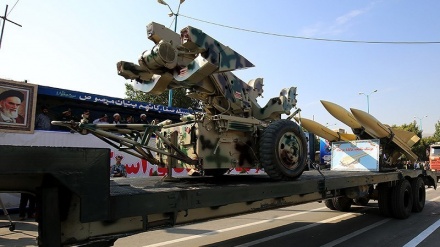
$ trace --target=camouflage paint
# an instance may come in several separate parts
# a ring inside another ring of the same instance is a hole
[[[139,65],[123,61],[119,62],[117,66],[119,75],[143,85],[136,88],[148,93],[159,94],[168,89],[181,88],[187,88],[187,96],[202,101],[205,113],[189,118],[182,118],[183,122],[163,126],[160,132],[162,137],[158,136],[156,146],[158,150],[156,158],[160,165],[166,165],[170,162],[186,168],[207,169],[222,169],[235,167],[250,168],[255,168],[260,165],[259,156],[259,137],[262,130],[276,120],[281,119],[281,114],[290,114],[291,109],[296,106],[296,87],[292,87],[281,89],[280,95],[269,100],[265,106],[261,107],[257,102],[257,97],[262,97],[264,84],[261,77],[246,83],[232,73],[232,71],[255,66],[240,54],[198,29],[190,26],[183,28],[179,35],[162,25],[152,22],[147,27],[148,38],[155,44],[150,51],[145,51],[139,60]],[[298,142],[294,142],[295,138],[285,135],[279,146],[287,147],[281,151],[286,159],[298,155]],[[172,157],[175,153],[179,154],[179,162],[175,162],[168,157]],[[173,133],[177,133],[177,140],[173,137]]]

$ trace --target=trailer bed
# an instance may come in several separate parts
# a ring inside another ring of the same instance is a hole
[[[166,181],[161,177],[139,178],[110,178],[109,170],[110,154],[108,149],[4,146],[0,146],[2,157],[0,164],[0,192],[17,192],[26,191],[37,195],[37,206],[40,210],[38,219],[40,240],[42,244],[52,246],[75,244],[82,244],[86,245],[101,242],[110,244],[120,237],[160,227],[286,206],[328,199],[343,195],[348,188],[383,183],[391,183],[406,178],[423,177],[428,185],[436,186],[436,177],[430,171],[418,170],[392,170],[384,172],[315,171],[307,171],[296,181],[273,181],[265,174],[253,175],[248,174],[228,175],[217,177],[181,177],[172,181]]]

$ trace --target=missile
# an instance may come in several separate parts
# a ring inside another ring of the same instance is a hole
[[[383,124],[373,116],[370,114],[360,110],[352,108],[350,108],[350,109],[353,114],[353,115],[364,128],[373,135],[378,138],[381,138],[390,137],[391,135],[389,127]]]
[[[350,112],[344,108],[334,103],[327,101],[321,100],[321,102],[328,112],[334,117],[348,126],[353,129],[358,129],[362,128],[362,126]]]
[[[352,113],[341,106],[331,102],[327,101],[321,100],[321,102],[328,112],[337,119],[345,124],[351,128],[352,128],[353,132],[353,133],[357,135],[359,139],[377,139],[379,138],[372,133],[371,133],[366,130],[365,129],[358,121],[353,115]]]
[[[403,140],[409,147],[411,147],[421,139],[418,136],[412,132],[396,128],[392,128],[393,131],[395,135],[399,136],[399,138]]]
[[[408,141],[404,141],[405,137],[402,135],[403,131],[398,131],[394,132],[392,128],[387,125],[383,124],[373,116],[363,111],[353,108],[349,108],[355,118],[364,128],[367,133],[371,133],[371,135],[377,138],[388,138],[399,147],[406,156],[410,159],[414,161],[418,158],[416,154],[412,152],[410,146],[407,144],[413,143],[419,137],[415,138],[414,136]]]
[[[317,122],[306,118],[301,118],[295,117],[295,120],[299,123],[301,123],[302,127],[303,127],[310,132],[331,142],[336,141],[349,141],[356,140],[356,136],[353,134],[346,134],[340,133],[333,131]]]

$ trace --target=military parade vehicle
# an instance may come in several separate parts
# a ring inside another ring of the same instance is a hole
[[[292,120],[300,110],[291,111],[296,105],[296,87],[282,89],[280,95],[269,100],[265,106],[260,106],[256,99],[263,94],[263,81],[260,77],[245,84],[230,71],[253,66],[244,57],[196,28],[186,27],[178,34],[157,23],[147,25],[147,36],[155,44],[151,50],[142,53],[138,64],[122,61],[116,64],[119,75],[133,81],[135,88],[153,94],[160,94],[170,89],[186,88],[187,96],[202,102],[202,110],[184,116],[177,122],[166,120],[149,124],[91,124],[85,114],[80,122],[53,122],[85,135],[92,134],[114,147],[159,166],[191,168],[205,176],[192,176],[169,181],[160,177],[110,178],[110,148],[64,147],[0,144],[0,192],[16,192],[31,193],[37,197],[38,246],[112,246],[117,239],[140,232],[173,225],[318,201],[323,202],[330,210],[349,211],[353,203],[366,206],[371,199],[379,202],[368,206],[378,206],[382,215],[402,219],[423,210],[426,196],[425,185],[437,187],[437,179],[433,172],[425,170],[347,170],[343,171],[325,170],[304,171],[307,157],[306,139],[300,126]],[[366,142],[374,148],[348,148],[355,151],[351,157],[341,156],[339,166],[345,168],[364,164],[364,159],[377,165],[379,150],[377,142]],[[391,139],[393,132],[385,126],[363,128],[353,125],[373,137]],[[235,167],[250,168],[264,168],[265,174],[218,176]],[[411,139],[398,134],[396,146],[411,145]],[[360,123],[367,123],[358,112],[352,111]],[[357,145],[353,137],[336,135],[349,141]],[[156,139],[155,146],[148,145],[151,139]],[[363,154],[375,150],[375,156]],[[397,150],[393,145],[389,150]],[[288,118],[282,119],[284,113]]]
[[[123,61],[117,63],[118,74],[134,82],[134,88],[155,95],[160,94],[170,89],[183,88],[187,91],[186,95],[201,102],[202,110],[181,117],[181,122],[163,121],[147,125],[109,125],[105,124],[93,125],[85,118],[79,123],[54,123],[59,125],[64,124],[81,133],[91,133],[117,145],[123,150],[160,166],[190,168],[204,175],[220,175],[232,168],[262,168],[273,180],[289,180],[298,178],[306,168],[307,152],[306,138],[301,128],[293,121],[281,118],[283,114],[291,115],[291,110],[296,107],[296,87],[285,88],[281,90],[280,95],[269,100],[265,106],[260,106],[256,99],[263,94],[263,78],[258,78],[245,83],[230,71],[254,66],[248,60],[233,50],[196,28],[189,26],[183,29],[180,35],[161,25],[153,22],[147,26],[147,36],[154,44],[153,48],[142,53],[137,64]],[[156,147],[148,146],[149,140],[156,137]]]

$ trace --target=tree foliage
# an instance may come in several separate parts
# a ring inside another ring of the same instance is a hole
[[[404,124],[400,126],[393,125],[392,127],[394,128],[398,128],[404,130],[415,133],[416,134],[420,137],[421,136],[421,132],[419,128],[416,124],[415,122],[412,122],[408,124]]]
[[[422,132],[418,127],[415,122],[413,122],[409,124],[404,124],[400,126],[393,125],[392,127],[394,127],[415,133],[416,134],[422,138],[412,147],[412,151],[418,156],[419,160],[428,160],[428,155],[427,150],[429,150],[429,146],[434,143],[440,141],[440,123],[438,122],[436,123],[435,128],[435,132],[433,136],[427,137],[422,137]]]
[[[435,131],[433,137],[436,138],[437,141],[440,141],[440,121],[437,121],[436,125],[435,123]]]
[[[150,94],[135,90],[131,84],[127,83],[125,85],[126,89],[126,93],[127,99],[132,100],[143,102],[153,103],[154,104],[167,106],[168,104],[169,91],[167,90],[163,93],[159,95]],[[184,88],[177,89],[173,89],[173,93],[172,104],[173,107],[186,108],[198,108],[198,101],[188,97],[184,94],[186,93]]]

